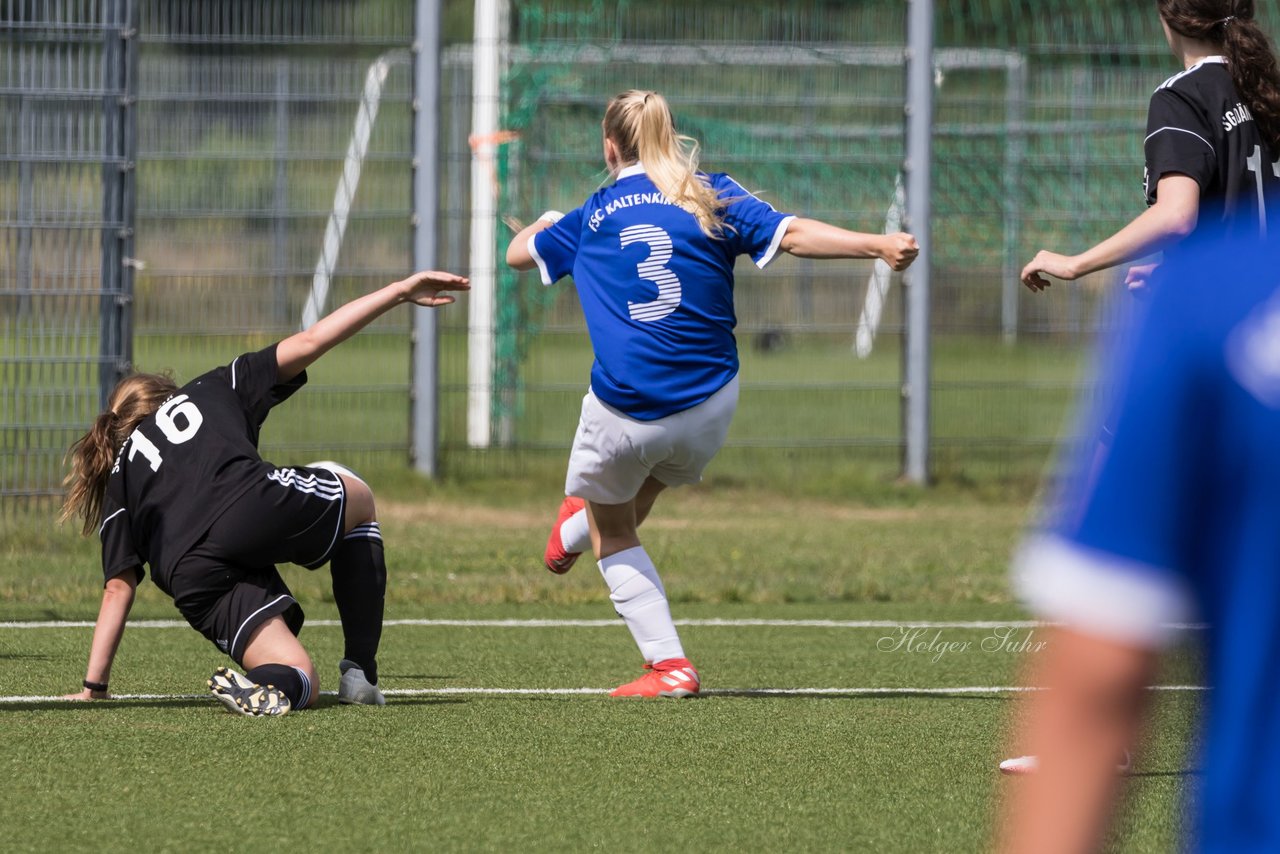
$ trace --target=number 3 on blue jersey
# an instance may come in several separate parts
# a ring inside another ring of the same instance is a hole
[[[631,319],[642,322],[652,322],[660,320],[672,314],[680,304],[682,296],[682,285],[676,274],[665,266],[672,256],[673,248],[671,237],[665,230],[653,225],[635,225],[623,229],[620,234],[620,243],[623,248],[638,242],[644,243],[649,247],[650,253],[647,259],[637,264],[637,272],[640,278],[654,282],[657,286],[657,298],[649,302],[627,302]]]

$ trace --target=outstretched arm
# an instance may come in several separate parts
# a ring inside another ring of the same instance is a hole
[[[1148,255],[1184,238],[1193,232],[1198,220],[1200,186],[1195,180],[1185,175],[1173,173],[1164,175],[1158,182],[1156,203],[1118,232],[1085,252],[1075,256],[1067,256],[1043,250],[1022,270],[1021,281],[1033,291],[1042,291],[1052,284],[1045,276],[1071,281],[1088,274]]]
[[[799,257],[822,259],[849,258],[876,258],[884,261],[895,271],[906,270],[919,254],[919,247],[913,235],[903,233],[885,234],[874,234],[850,231],[814,219],[796,218],[789,225],[780,245],[783,251]]]
[[[529,250],[528,246],[530,238],[535,234],[548,228],[564,216],[556,211],[549,210],[531,224],[520,229],[510,242],[506,254],[506,262],[512,268],[521,271],[532,270],[536,265],[534,259]]]
[[[351,337],[393,307],[409,302],[424,306],[437,307],[454,302],[454,296],[443,291],[465,291],[470,286],[467,278],[446,272],[422,271],[350,302],[321,319],[312,326],[281,341],[277,347],[277,360],[279,368],[279,381],[286,382],[294,378],[332,348]]]
[[[138,582],[137,570],[128,569],[106,581],[99,614],[95,624],[85,681],[105,685],[109,683],[111,669],[135,595]],[[107,690],[97,691],[86,687],[78,693],[66,695],[65,699],[106,699],[110,696]]]

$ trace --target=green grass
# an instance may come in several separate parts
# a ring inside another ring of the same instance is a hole
[[[384,709],[344,708],[332,703],[274,722],[232,718],[207,699],[123,700],[88,708],[43,702],[4,707],[9,772],[0,790],[5,805],[40,804],[40,810],[13,810],[7,820],[13,850],[120,850],[166,844],[188,850],[224,849],[228,827],[265,827],[282,839],[308,839],[355,851],[426,847],[434,849],[653,850],[655,829],[676,818],[684,846],[696,849],[952,851],[983,848],[994,804],[1010,784],[993,772],[1014,702],[998,692],[966,697],[848,694],[819,697],[714,695],[697,702],[623,702],[599,696],[392,696]],[[765,687],[929,687],[1009,683],[1018,660],[1007,654],[972,652],[939,661],[876,649],[891,630],[689,627],[683,635],[713,689]],[[621,627],[566,629],[389,627],[385,638],[382,681],[387,688],[494,687],[607,687],[635,673],[635,654]],[[1116,843],[1125,850],[1160,851],[1173,847],[1174,805],[1186,770],[1182,749],[1196,701],[1185,695],[1161,694],[1156,701],[1156,741],[1143,751]],[[127,638],[114,681],[120,691],[191,694],[221,657],[186,629],[135,629]],[[82,664],[88,630],[6,630],[5,691],[37,694],[64,691]],[[325,627],[303,633],[328,679],[340,650],[338,629]],[[947,640],[979,642],[986,632],[948,629]],[[563,609],[563,616],[603,616],[604,607]],[[748,606],[716,609],[721,618],[759,611]],[[947,608],[920,607],[915,615],[950,616]],[[47,814],[75,815],[75,821],[48,823]]]
[[[359,851],[398,849],[648,850],[658,846],[651,834],[674,817],[684,846],[696,849],[954,851],[983,849],[999,799],[1012,784],[995,773],[1017,705],[1007,693],[956,696],[856,693],[853,689],[1014,685],[1029,654],[982,650],[986,629],[939,629],[942,641],[970,644],[942,657],[882,648],[898,629],[694,625],[681,632],[709,690],[833,687],[850,691],[817,697],[714,694],[697,702],[626,702],[590,695],[393,694],[384,709],[346,708],[326,697],[321,708],[270,722],[234,718],[200,694],[207,674],[226,659],[186,627],[129,629],[112,675],[113,691],[167,695],[167,699],[114,701],[86,707],[46,701],[0,706],[6,751],[0,805],[12,850],[220,849],[230,833],[265,827],[282,839]],[[720,482],[665,495],[643,532],[681,619],[1014,620],[1024,616],[1007,592],[1006,559],[1026,523],[1027,504],[945,487],[931,492],[881,485],[866,501],[789,495]],[[376,479],[390,564],[388,618],[611,619],[613,609],[590,560],[557,578],[537,564],[554,504],[555,484],[542,478],[426,484],[404,477]],[[600,627],[388,626],[381,657],[383,687],[409,691],[446,688],[608,688],[638,674],[638,657],[624,628],[611,623]],[[0,519],[0,620],[93,619],[100,590],[95,548],[38,515]],[[1166,851],[1175,845],[1196,696],[1169,692],[1156,695],[1152,742],[1142,750],[1112,842],[1119,851]],[[82,675],[90,631],[84,628],[0,629],[0,694],[45,696],[74,690]],[[325,572],[283,570],[313,622],[301,635],[331,691],[341,650],[341,630],[314,622],[336,618]],[[134,618],[176,619],[176,610],[151,584],[142,585]],[[1195,663],[1182,653],[1168,663],[1161,684],[1196,683]]]
[[[881,506],[859,506],[748,489],[703,487],[673,491],[663,498],[645,528],[646,546],[664,572],[673,600],[679,603],[818,604],[836,602],[961,603],[1009,603],[1004,568],[1027,515],[1022,504],[976,502],[945,493],[935,496],[910,489],[882,491]],[[392,613],[448,605],[568,604],[600,600],[601,586],[593,568],[556,580],[540,569],[541,548],[555,508],[555,482],[496,482],[488,485],[444,484],[429,489],[406,482],[383,491],[374,477],[393,578],[388,599]],[[0,521],[5,565],[23,570],[0,571],[0,619],[20,619],[35,612],[53,618],[91,618],[96,612],[96,540],[76,538],[70,528],[58,529],[49,516]],[[306,600],[325,601],[329,595],[327,573],[292,572],[288,581]],[[143,616],[169,616],[172,606],[147,584],[136,612]]]
[[[900,355],[895,338],[884,338],[872,358],[861,362],[850,354],[851,334],[799,336],[778,351],[758,353],[745,333],[742,342],[742,396],[726,450],[716,462],[715,472],[732,482],[773,489],[779,482],[815,495],[844,495],[895,477],[901,469]],[[933,425],[936,476],[941,480],[1028,493],[1042,475],[1050,447],[1059,436],[1081,372],[1082,349],[1043,341],[1008,345],[975,337],[942,337],[934,342]],[[393,317],[312,367],[310,384],[269,419],[261,436],[264,456],[283,465],[333,457],[360,470],[407,468],[410,424],[408,333]],[[476,451],[466,447],[466,336],[448,327],[441,335],[441,466],[446,474],[463,477],[500,475],[548,477],[564,464],[588,381],[592,355],[585,334],[544,334],[534,338],[522,368],[523,390],[516,396],[513,447]],[[16,488],[35,482],[48,489],[57,487],[64,451],[86,429],[96,413],[96,394],[51,393],[49,389],[92,386],[97,381],[82,369],[69,376],[29,377],[14,370],[14,420],[28,427],[0,430],[0,488]],[[180,383],[247,350],[268,345],[277,335],[267,330],[249,334],[195,336],[139,335],[135,360],[143,371],[171,370]],[[27,396],[26,388],[46,390]]]

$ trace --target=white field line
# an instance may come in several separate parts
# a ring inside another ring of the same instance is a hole
[[[922,688],[914,687],[830,687],[711,689],[702,692],[702,697],[744,697],[775,696],[779,697],[900,695],[919,696],[941,695],[950,696],[1033,692],[1044,689],[1024,686],[959,686]],[[439,687],[424,688],[386,689],[383,693],[389,697],[440,696],[563,696],[608,695],[610,688],[500,688],[478,687]],[[112,696],[111,701],[150,700],[177,700],[212,699],[208,693],[200,694],[122,694]],[[0,704],[15,704],[64,701],[61,696],[0,696]],[[1187,685],[1150,685],[1148,690],[1166,692],[1199,692],[1208,690],[1205,686]],[[336,692],[324,691],[323,696],[335,696]],[[69,704],[83,701],[65,700]]]
[[[757,627],[879,629],[915,628],[980,629],[1029,629],[1047,627],[1053,624],[1039,621],[930,621],[783,619],[713,619],[675,619],[676,626],[703,627]],[[612,627],[622,625],[618,619],[579,620],[569,619],[473,619],[401,619],[385,621],[383,626],[522,628],[581,628]],[[0,629],[93,628],[93,621],[0,621]],[[177,620],[138,620],[128,622],[129,628],[148,629],[186,628],[188,623]],[[1202,630],[1208,627],[1203,623],[1170,623],[1164,627],[1175,630]],[[338,627],[341,622],[334,620],[309,620],[305,625],[315,627]]]

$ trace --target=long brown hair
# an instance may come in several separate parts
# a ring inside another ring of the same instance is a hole
[[[89,431],[72,445],[67,456],[70,470],[62,482],[67,491],[58,521],[64,522],[74,516],[82,518],[82,533],[87,536],[101,523],[102,503],[108,479],[116,457],[125,441],[142,420],[157,410],[178,388],[168,374],[137,373],[126,377],[117,384],[109,397],[108,408],[98,415]]]
[[[1280,154],[1280,71],[1272,43],[1254,19],[1254,0],[1157,0],[1158,11],[1170,29],[1186,37],[1222,45],[1222,49],[1237,92],[1253,116],[1261,134],[1273,154]]]
[[[693,215],[704,233],[713,237],[719,236],[724,228],[723,213],[726,203],[699,173],[697,140],[676,132],[668,104],[660,93],[641,90],[629,90],[612,97],[606,109],[603,126],[605,136],[617,145],[622,162],[640,162],[651,181],[672,202]]]

